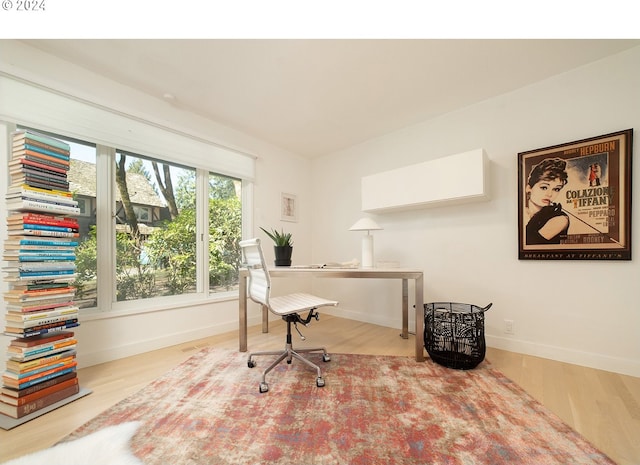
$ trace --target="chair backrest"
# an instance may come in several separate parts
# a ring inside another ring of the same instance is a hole
[[[251,300],[269,307],[269,302],[271,283],[261,246],[259,237],[239,242],[242,253],[242,266],[247,268],[249,274],[248,293]]]

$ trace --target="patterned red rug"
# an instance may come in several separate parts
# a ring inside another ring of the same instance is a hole
[[[143,423],[132,441],[132,450],[146,465],[281,464],[293,465],[340,464],[500,465],[504,464],[533,465],[613,465],[612,461],[516,385],[485,362],[472,371],[451,370],[431,362],[419,363],[408,357],[332,354],[332,361],[322,365],[326,382],[323,388],[315,387],[315,373],[299,363],[282,364],[267,378],[271,390],[263,395],[258,392],[261,369],[268,363],[264,357],[257,358],[257,368],[248,369],[246,354],[210,348],[195,355],[132,396],[122,401],[80,428],[65,439],[75,439],[109,426],[135,420]]]

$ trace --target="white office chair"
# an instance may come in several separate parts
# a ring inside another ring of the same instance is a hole
[[[243,266],[247,268],[249,274],[248,295],[250,299],[267,307],[270,311],[279,316],[287,323],[287,333],[284,351],[271,351],[253,352],[249,354],[248,361],[249,368],[255,367],[254,356],[267,355],[280,355],[269,367],[264,370],[259,387],[261,393],[267,392],[269,388],[265,376],[282,361],[286,359],[287,363],[291,365],[293,357],[303,362],[317,371],[316,385],[321,388],[325,384],[320,367],[300,355],[300,353],[321,352],[324,363],[330,361],[330,356],[323,347],[317,348],[309,348],[294,350],[292,344],[291,324],[293,323],[302,340],[306,340],[298,328],[297,322],[307,326],[313,318],[320,319],[316,309],[323,306],[336,306],[338,302],[304,293],[297,293],[274,297],[270,297],[271,281],[260,244],[260,239],[255,238],[239,242],[242,252]],[[303,319],[298,312],[308,312],[307,316]]]

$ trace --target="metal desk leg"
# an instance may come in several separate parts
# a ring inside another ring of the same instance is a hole
[[[416,333],[415,340],[415,354],[417,363],[425,361],[424,348],[424,305],[423,282],[423,278],[421,274],[420,277],[415,279],[415,329]]]
[[[262,305],[262,332],[264,333],[268,333],[269,331],[269,322],[268,318],[269,314],[267,306]]]
[[[402,330],[401,337],[404,339],[408,339],[409,336],[408,331],[408,279],[402,279]]]
[[[239,279],[239,352],[247,352],[247,278],[246,274],[240,274]]]

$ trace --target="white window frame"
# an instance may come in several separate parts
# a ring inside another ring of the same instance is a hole
[[[84,199],[77,199],[78,203],[78,207],[81,209],[79,216],[86,217],[92,216],[91,215],[91,207],[90,202],[83,198]]]
[[[32,83],[0,71],[0,122],[5,122],[8,132],[15,129],[16,124],[37,128],[63,136],[96,144],[96,158],[97,172],[110,174],[96,179],[96,194],[98,199],[109,199],[110,205],[115,205],[115,178],[114,173],[115,147],[135,153],[152,154],[157,158],[185,166],[184,154],[188,154],[189,166],[197,169],[197,186],[200,202],[208,197],[207,191],[209,171],[242,180],[242,236],[246,237],[252,231],[253,181],[255,174],[255,157],[198,137],[168,128],[67,94]],[[208,243],[208,210],[198,204],[198,238],[202,246],[197,248],[197,293],[129,301],[116,302],[115,257],[115,212],[101,206],[97,207],[96,223],[99,233],[97,253],[101,258],[98,264],[99,276],[112,276],[109,280],[98,279],[98,307],[94,312],[101,317],[105,317],[182,307],[207,301],[237,299],[237,292],[210,293],[208,283],[208,266],[203,266],[206,251],[203,245]],[[8,145],[0,147],[0,159],[9,160]],[[95,309],[82,309],[85,315]]]

